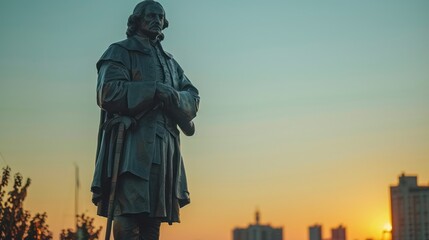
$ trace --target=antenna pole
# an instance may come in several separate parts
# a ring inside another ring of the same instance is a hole
[[[79,188],[79,169],[77,164],[75,162],[75,212],[74,216],[75,218],[75,224],[76,232],[77,234],[78,226],[78,206]]]

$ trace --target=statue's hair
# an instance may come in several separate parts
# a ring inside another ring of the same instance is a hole
[[[127,38],[131,37],[137,34],[137,33],[141,19],[145,12],[145,10],[149,5],[154,4],[158,5],[162,8],[161,4],[153,0],[145,0],[136,5],[136,6],[132,14],[129,16],[127,24],[128,27],[126,32]],[[167,28],[169,24],[168,20],[167,20],[164,15],[164,24],[161,29],[163,29]],[[164,13],[165,15],[165,10]]]

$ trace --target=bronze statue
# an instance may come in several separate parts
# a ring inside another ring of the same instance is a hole
[[[128,20],[127,39],[111,45],[96,64],[98,73],[97,92],[97,103],[101,109],[100,126],[95,169],[91,190],[93,194],[93,201],[97,206],[99,216],[113,217],[113,233],[115,239],[159,239],[159,230],[161,222],[179,222],[179,209],[190,202],[184,165],[180,150],[179,127],[185,135],[194,135],[194,125],[192,120],[197,114],[199,102],[199,93],[186,76],[181,68],[171,55],[163,50],[161,43],[164,37],[162,31],[169,26],[163,7],[157,1],[146,0],[136,5],[133,13]],[[106,240],[110,234],[109,225]]]

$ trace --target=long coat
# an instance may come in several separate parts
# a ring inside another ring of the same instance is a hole
[[[107,208],[114,153],[114,146],[117,134],[117,128],[107,132],[101,126],[115,116],[135,116],[142,112],[148,112],[142,118],[138,119],[135,127],[127,130],[122,151],[120,173],[129,172],[144,179],[149,180],[151,166],[154,154],[154,145],[157,115],[160,111],[151,110],[158,104],[155,99],[156,83],[160,73],[156,71],[155,61],[156,57],[148,39],[141,41],[134,36],[122,41],[112,44],[101,57],[96,66],[98,71],[97,92],[97,103],[101,109],[99,134],[94,175],[91,190],[93,194],[93,201],[98,207],[98,215],[107,216]],[[172,85],[179,94],[179,104],[166,110],[171,117],[177,121],[189,122],[195,117],[198,110],[199,98],[198,91],[185,75],[182,69],[169,53],[163,52],[172,78]],[[175,173],[176,179],[175,193],[181,207],[189,203],[190,201],[185,172],[182,157]],[[175,131],[179,132],[176,125]]]

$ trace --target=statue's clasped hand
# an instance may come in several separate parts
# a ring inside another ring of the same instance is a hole
[[[156,98],[164,103],[164,106],[168,107],[173,106],[178,106],[179,104],[180,97],[178,92],[172,87],[162,83],[158,82],[156,84],[156,89],[155,96]]]

